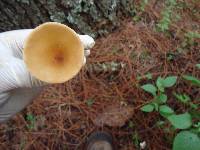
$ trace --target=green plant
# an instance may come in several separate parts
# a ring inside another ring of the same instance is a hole
[[[173,150],[199,150],[200,148],[200,139],[198,135],[190,131],[182,131],[178,133],[174,140],[173,145]]]
[[[130,120],[128,126],[130,129],[134,128],[134,123],[131,121]]]
[[[200,68],[200,64],[196,64],[196,66],[199,70]]]
[[[168,29],[169,31],[169,27],[172,21],[172,17],[174,17],[173,14],[173,10],[175,7],[177,3],[176,0],[167,0],[165,4],[166,5],[165,9],[161,12],[162,18],[158,23],[157,26],[157,30],[163,32],[167,31]]]
[[[137,22],[141,20],[141,14],[145,11],[145,7],[147,6],[149,0],[141,0],[139,7],[136,7],[135,10],[135,16],[133,17],[133,21],[136,21]]]
[[[197,109],[199,107],[197,105],[191,102],[191,98],[186,94],[185,93],[183,94],[177,94],[175,91],[173,94],[176,98],[177,100],[184,104],[189,106],[193,109]]]
[[[142,111],[147,112],[152,112],[154,110],[159,111],[161,115],[166,116],[164,115],[170,114],[174,111],[166,105],[167,100],[167,95],[163,92],[165,92],[165,88],[173,87],[172,86],[176,84],[177,78],[176,76],[170,76],[165,78],[159,77],[157,78],[156,82],[156,86],[153,84],[146,84],[140,87],[144,90],[149,93],[153,95],[153,100],[152,102],[148,104],[143,106],[141,109]],[[163,105],[164,103],[165,105]]]
[[[27,114],[26,116],[26,120],[28,123],[27,127],[30,131],[31,130],[35,128],[36,117],[32,114]]]
[[[27,142],[25,138],[23,138],[20,140],[20,144],[19,149],[22,150],[25,148],[26,142]]]
[[[177,99],[178,100],[183,103],[185,104],[189,102],[191,100],[189,96],[185,94],[178,94],[174,92],[174,95]]]
[[[192,130],[198,133],[200,133],[200,121],[196,123],[192,126],[194,126],[194,130]]]
[[[139,139],[139,135],[136,130],[132,135],[132,139],[133,143],[136,147],[138,150],[139,148],[140,140]]]
[[[185,33],[186,42],[190,44],[191,45],[195,44],[194,43],[194,40],[197,39],[199,39],[200,38],[200,34],[196,32],[188,31],[190,32]]]
[[[94,99],[88,99],[86,102],[87,106],[91,107],[93,105],[94,101]]]
[[[20,140],[19,150],[24,150],[27,143],[27,142],[26,138],[22,137]]]
[[[168,53],[167,56],[167,60],[170,61],[174,60],[175,55],[172,53]]]
[[[143,11],[144,11],[147,4],[148,4],[148,0],[142,0],[140,4],[140,10]]]
[[[148,73],[143,76],[137,76],[137,80],[139,81],[143,79],[146,79],[151,80],[153,78],[151,73]]]
[[[180,123],[179,125],[179,129],[189,129],[185,131],[180,131],[176,136],[173,143],[173,150],[189,150],[187,149],[199,150],[200,146],[200,137],[198,136],[200,132],[200,121],[196,122],[198,123],[193,123],[192,120],[193,117],[196,120],[200,120],[200,115],[198,111],[198,105],[193,103],[191,99],[188,95],[184,94],[180,94],[174,93],[174,95],[178,101],[179,100],[182,103],[188,105],[192,110],[191,109],[190,113],[186,113],[181,116],[182,120],[182,121],[176,119],[175,121]],[[190,82],[194,85],[196,86],[200,86],[200,84],[199,79],[196,78],[192,76],[186,75],[184,75],[183,78],[184,79]]]
[[[179,48],[178,49],[179,51],[183,51],[183,49],[187,49],[192,46],[198,45],[198,41],[197,43],[196,39],[200,39],[200,34],[197,32],[196,32],[189,31],[184,34],[184,39],[181,44]]]
[[[200,87],[200,80],[197,78],[193,76],[189,75],[184,75],[183,78],[184,79],[191,82],[191,84],[195,85],[196,86]]]
[[[183,75],[183,79],[188,80],[186,81],[192,82],[190,83],[196,86],[200,87],[200,79],[197,78],[193,76],[189,75]],[[200,64],[196,64],[196,66],[199,70],[200,68]]]
[[[173,115],[168,116],[168,118],[167,118],[173,126],[177,129],[187,129],[191,127],[192,125],[192,119],[191,115],[187,112],[186,113],[177,115],[175,114],[171,114]]]
[[[156,81],[156,86],[152,84],[146,84],[141,87],[144,90],[149,93],[153,95],[153,101],[148,104],[147,104],[140,108],[143,112],[147,112],[158,111],[160,115],[166,119],[171,125],[174,128],[163,128],[165,121],[159,121],[156,123],[157,127],[162,127],[164,131],[165,130],[168,129],[168,131],[174,132],[176,130],[170,130],[173,129],[179,129],[180,132],[175,136],[173,143],[173,150],[186,150],[190,149],[195,150],[199,150],[200,148],[200,136],[199,138],[200,130],[200,114],[198,111],[198,105],[192,102],[192,99],[186,94],[179,94],[175,92],[173,92],[173,94],[177,100],[186,106],[190,108],[185,112],[181,114],[176,114],[176,113],[172,108],[167,105],[166,106],[167,99],[167,95],[164,93],[166,88],[172,87],[176,82],[178,77],[174,76],[169,76],[171,77],[164,78],[158,77]],[[199,86],[200,80],[192,76],[184,75],[183,78],[184,79],[191,82],[194,85]],[[194,119],[197,121],[193,122],[193,120]],[[197,67],[200,65],[196,65]]]

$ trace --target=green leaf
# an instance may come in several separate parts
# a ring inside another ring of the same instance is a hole
[[[175,114],[170,116],[167,118],[174,127],[178,129],[186,129],[191,127],[192,123],[192,118],[190,114],[189,113],[185,113],[183,114],[175,115]]]
[[[152,78],[152,74],[150,73],[148,73],[144,76],[148,79],[151,80]]]
[[[167,56],[167,60],[169,61],[174,60],[175,56],[176,55],[172,53],[168,53]]]
[[[191,108],[197,110],[198,109],[198,105],[191,102],[189,104]]]
[[[167,87],[171,87],[176,83],[177,79],[177,77],[175,76],[170,76],[164,79],[160,77],[159,76],[156,82],[156,86],[158,87],[159,91],[164,92],[164,88]]]
[[[200,80],[195,77],[187,75],[184,75],[183,77],[185,80],[190,81],[193,85],[200,86]]]
[[[185,34],[186,37],[190,39],[197,38],[197,39],[200,38],[200,34],[196,32],[189,31],[189,32]]]
[[[200,126],[200,121],[196,123],[195,122],[194,127],[199,128]]]
[[[195,124],[194,123],[195,130],[198,132],[196,133],[200,133],[200,121]]]
[[[93,105],[94,101],[93,99],[88,99],[86,102],[87,106],[91,107]]]
[[[156,124],[156,126],[161,127],[165,124],[165,121],[157,121]]]
[[[141,20],[141,17],[136,15],[136,16],[133,17],[133,21],[137,22]]]
[[[162,116],[167,117],[173,114],[174,114],[174,110],[168,106],[166,105],[162,105],[159,107],[159,111]]]
[[[162,104],[167,102],[167,95],[165,94],[160,94],[156,99],[159,104]]]
[[[176,81],[177,81],[177,77],[175,76],[170,76],[166,78],[163,80],[163,86],[166,87],[173,87],[171,86],[175,85]]]
[[[134,126],[134,123],[131,121],[129,121],[128,127],[131,128],[135,127]]]
[[[35,121],[36,118],[35,117],[33,114],[27,114],[26,116],[26,120],[29,121]]]
[[[137,76],[136,79],[139,80],[144,79],[142,78],[147,78],[149,80],[153,79],[152,78],[152,74],[150,73],[148,73],[143,76]]]
[[[163,80],[165,80],[163,78],[159,77],[158,78],[156,82],[156,86],[158,87],[159,91],[164,92]]]
[[[196,64],[196,66],[199,70],[200,68],[200,64]]]
[[[149,104],[145,105],[142,107],[141,108],[142,111],[145,112],[152,112],[154,110],[154,106],[152,104]]]
[[[132,135],[132,138],[133,142],[137,149],[139,148],[140,140],[139,134],[138,134],[136,130]]]
[[[141,88],[147,92],[153,94],[151,95],[156,96],[157,88],[152,84],[146,84],[141,87]]]
[[[183,103],[186,103],[190,101],[191,99],[188,95],[184,94],[178,94],[174,92],[173,94],[176,98],[178,100]]]
[[[173,150],[200,150],[200,139],[197,134],[195,134],[189,131],[180,131],[182,132],[178,133],[174,140],[173,145]]]
[[[200,111],[195,111],[197,110],[194,109],[190,110],[190,113],[193,119],[200,120]]]
[[[26,125],[29,130],[30,130],[34,129],[36,120],[36,117],[32,114],[28,114],[26,115],[26,119],[28,123],[27,125]]]
[[[200,135],[200,127],[198,128],[192,128],[188,131],[192,131],[190,132]],[[199,138],[200,138],[200,137],[199,136]]]
[[[139,82],[142,78],[142,76],[137,76],[136,78]]]

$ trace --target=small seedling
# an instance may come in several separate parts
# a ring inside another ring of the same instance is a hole
[[[177,99],[178,100],[183,103],[185,104],[189,102],[191,99],[188,95],[184,94],[178,94],[174,92],[174,95]]]
[[[140,4],[140,10],[143,12],[144,11],[147,4],[148,4],[148,0],[142,0]]]
[[[94,101],[94,99],[88,99],[86,102],[87,106],[91,107],[93,105]]]
[[[189,75],[184,75],[183,78],[184,79],[190,82],[192,82],[190,83],[196,86],[200,87],[200,80],[197,78],[193,76]]]
[[[200,34],[196,32],[192,32],[190,31],[186,33],[185,34],[185,41],[187,44],[194,45],[195,43],[195,39],[200,39]]]
[[[200,68],[200,64],[196,64],[196,66],[199,70]]]
[[[129,121],[128,127],[131,129],[133,129],[134,125],[135,124],[131,121]]]
[[[183,52],[184,49],[186,51],[187,50],[192,46],[198,45],[198,41],[197,43],[196,39],[200,39],[200,34],[196,32],[189,31],[184,34],[184,39],[181,44],[179,48],[177,49],[181,52]]]
[[[172,61],[174,59],[174,55],[172,54],[168,54],[167,59],[168,61]]]
[[[191,98],[186,94],[178,94],[174,92],[173,94],[176,98],[178,100],[182,103],[187,105],[191,107],[192,109],[196,109],[199,107],[197,105],[191,102]]]
[[[166,94],[163,92],[165,92],[165,88],[168,88],[174,86],[177,80],[177,77],[175,76],[170,76],[165,78],[159,77],[156,81],[156,86],[152,84],[146,84],[141,87],[144,90],[149,93],[153,95],[153,102],[149,103],[150,104],[145,105],[140,109],[145,112],[150,112],[155,111],[153,110],[159,111],[162,116],[167,116],[169,114],[173,113],[173,110],[168,106],[166,104],[168,98]],[[166,105],[163,105],[164,104]]]
[[[134,11],[135,15],[133,18],[133,21],[137,22],[141,20],[142,18],[141,14],[145,11],[145,7],[147,6],[149,0],[141,0],[140,5],[139,7],[136,7]]]
[[[152,78],[152,74],[150,73],[148,73],[144,76],[148,79],[151,80]]]
[[[153,78],[151,73],[147,73],[146,75],[142,76],[137,76],[137,80],[139,81],[143,79],[146,79],[151,80]]]
[[[25,147],[27,141],[25,141],[27,140],[23,138],[20,140],[20,144],[19,148],[20,150],[24,150],[24,146]]]
[[[166,8],[161,12],[162,18],[158,23],[157,26],[157,30],[163,32],[165,32],[169,30],[169,27],[172,21],[173,14],[173,10],[177,4],[176,0],[167,0],[166,3]]]
[[[26,119],[28,123],[27,127],[30,131],[31,130],[35,128],[36,117],[32,114],[27,114],[26,117]]]
[[[132,139],[133,143],[136,147],[138,150],[140,146],[140,144],[139,136],[136,130],[132,135]]]
[[[162,128],[165,123],[165,121],[157,121],[156,124],[157,127],[161,127]]]

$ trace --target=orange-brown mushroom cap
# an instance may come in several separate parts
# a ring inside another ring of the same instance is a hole
[[[83,64],[84,58],[84,49],[83,45],[75,31],[65,25],[58,23],[53,22],[49,22],[41,25],[37,27],[32,31],[28,37],[25,42],[23,53],[23,58],[28,69],[33,76],[42,81],[49,83],[62,83],[74,77],[80,70]]]

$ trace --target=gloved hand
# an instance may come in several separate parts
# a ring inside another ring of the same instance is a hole
[[[23,53],[22,52],[23,48],[23,44],[26,38],[33,29],[25,29],[23,30],[17,30],[0,33],[0,122],[7,120],[15,114],[20,111],[31,102],[34,97],[40,92],[41,86],[46,84],[44,82],[40,81],[31,75],[28,71],[22,58]],[[79,35],[80,38],[85,48],[85,56],[88,56],[90,54],[90,50],[94,46],[95,42],[94,42],[93,38],[87,35]],[[87,61],[85,57],[83,64]]]

